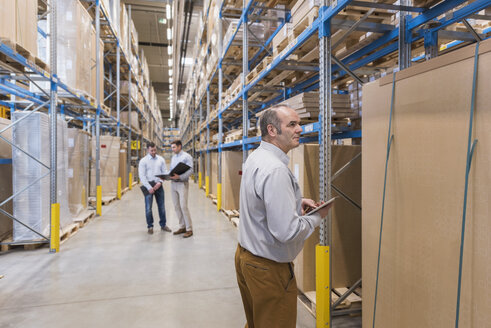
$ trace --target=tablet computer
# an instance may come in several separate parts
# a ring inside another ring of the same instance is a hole
[[[334,200],[338,198],[339,197],[334,197],[329,200],[321,205],[313,209],[304,215],[311,215],[315,213],[321,209],[325,207],[334,202]]]

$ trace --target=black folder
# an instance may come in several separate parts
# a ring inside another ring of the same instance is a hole
[[[190,169],[190,166],[182,162],[180,162],[174,167],[176,168],[172,169],[170,173],[165,175],[155,175],[158,177],[165,180],[170,180],[170,176],[171,177],[176,174],[179,175],[181,175]]]

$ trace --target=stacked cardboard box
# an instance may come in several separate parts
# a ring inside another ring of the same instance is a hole
[[[100,181],[102,188],[102,196],[116,196],[117,192],[117,186],[119,174],[119,163],[120,139],[119,137],[105,136],[100,136]],[[96,173],[95,169],[96,149],[96,141],[93,137],[91,151],[92,151],[90,177],[90,197],[96,197]]]
[[[243,153],[240,151],[224,151],[222,154],[222,208],[226,210],[239,210],[239,200],[242,171],[242,167]]]
[[[135,111],[131,111],[131,116],[128,111],[125,111],[120,113],[120,119],[122,123],[127,125],[131,127],[131,129],[135,132],[140,133],[139,113]],[[128,116],[130,116],[130,119],[129,121]]]
[[[90,136],[88,133],[76,128],[68,128],[67,133],[68,171],[67,169],[68,185],[68,200],[70,213],[74,219],[83,211],[87,208],[88,200],[87,202],[89,185],[89,158],[91,142],[90,141]]]
[[[119,160],[119,176],[121,179],[121,188],[123,189],[127,187],[128,187],[128,180],[129,178],[127,170],[127,159],[128,161],[127,152],[127,143],[123,141],[120,145]]]
[[[454,326],[457,296],[466,164],[467,160],[470,108],[472,92],[475,44],[438,57],[396,73],[396,80],[391,132],[394,136],[389,157],[378,285],[376,327],[445,327]],[[491,41],[482,41],[479,47],[479,59],[476,89],[476,106],[472,139],[478,139],[470,169],[464,251],[460,313],[460,327],[487,327],[491,321],[491,299],[489,295],[491,288],[491,238],[490,203],[491,113],[489,105],[491,101]],[[363,326],[372,325],[384,181],[393,76],[388,76],[363,86],[363,203]]]

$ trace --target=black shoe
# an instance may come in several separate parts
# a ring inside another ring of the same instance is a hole
[[[148,229],[148,234],[153,234],[153,227],[149,228]]]

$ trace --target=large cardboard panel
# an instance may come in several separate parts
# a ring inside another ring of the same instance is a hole
[[[0,0],[0,38],[6,38],[15,43],[16,37],[16,0]]]
[[[20,45],[25,49],[29,51],[33,56],[37,56],[37,18],[38,0],[7,0],[11,2],[16,2],[15,24],[16,28],[16,43]]]
[[[361,211],[343,198],[338,198],[331,212],[333,226],[332,249],[332,280],[333,288],[352,286],[361,276]],[[319,144],[303,144],[290,152],[290,168],[298,181],[304,197],[319,200]],[[319,229],[317,229],[307,240],[302,251],[295,260],[295,272],[297,276],[297,285],[304,292],[315,290],[315,247],[319,242]],[[361,159],[356,159],[351,166],[332,183],[357,204],[361,204]],[[360,146],[336,146],[331,147],[332,152],[331,169],[333,174],[355,157],[361,150]],[[333,189],[332,196],[339,196]]]
[[[240,187],[242,172],[242,165],[243,153],[240,151],[224,151],[222,154],[222,208],[228,210],[239,210],[239,205]]]
[[[0,203],[11,196],[13,192],[12,189],[12,164],[0,164]],[[8,217],[1,213],[0,214],[0,241],[12,235],[12,220]],[[11,146],[6,142],[0,139],[0,158],[4,159],[7,158],[12,158],[12,153]],[[10,124],[10,120],[0,118],[0,131]],[[1,136],[11,141],[12,139],[12,131],[9,129],[1,134]],[[12,202],[9,202],[1,208],[9,213],[13,212]]]
[[[456,303],[466,160],[474,60],[474,47],[470,46],[404,70],[396,75],[395,101],[392,124],[394,137],[388,164],[387,183],[381,251],[376,321],[375,327],[445,327],[454,326]],[[491,41],[483,41],[480,48],[473,138],[478,139],[470,171],[464,251],[460,321],[460,327],[487,327],[491,319],[491,299],[489,295],[491,288],[491,228],[489,206],[491,202],[491,133],[489,127],[491,123],[491,79]],[[372,325],[377,261],[389,116],[392,86],[376,81],[363,86],[363,181],[362,185],[363,203],[363,326]]]

